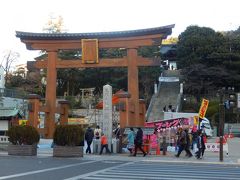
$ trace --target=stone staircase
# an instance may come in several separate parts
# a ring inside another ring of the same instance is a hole
[[[170,105],[171,104],[175,110],[178,109],[180,100],[179,101],[180,89],[180,82],[159,82],[158,93],[152,96],[151,105],[150,105],[148,110],[149,116],[148,114],[147,121],[149,122],[154,121],[163,120],[164,114],[163,109],[165,105],[168,109],[168,105]],[[180,79],[180,70],[173,70],[175,71],[170,70],[166,70],[165,72],[164,70],[162,77],[176,77]]]

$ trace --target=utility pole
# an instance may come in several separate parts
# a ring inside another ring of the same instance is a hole
[[[225,110],[223,100],[224,92],[222,91],[220,91],[220,97],[219,112],[219,131],[220,143],[219,158],[220,161],[223,161],[223,141],[224,131],[225,115]]]

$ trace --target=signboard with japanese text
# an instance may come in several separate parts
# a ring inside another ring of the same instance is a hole
[[[145,135],[149,135],[154,134],[154,132],[155,128],[149,127],[145,127],[143,128],[142,128],[144,136]],[[124,134],[128,134],[130,132],[130,128],[125,128],[124,133]],[[137,128],[133,128],[135,133],[136,133],[138,129]]]
[[[203,119],[204,118],[208,107],[209,101],[207,99],[203,99],[202,102],[201,106],[199,110],[199,118]]]
[[[159,82],[179,82],[179,78],[177,77],[159,77]]]
[[[220,146],[220,144],[218,143],[205,143],[205,147],[206,147],[205,151],[218,152],[219,152]],[[228,155],[228,144],[226,143],[224,144],[223,145],[223,151],[225,151]]]
[[[194,125],[198,125],[199,124],[199,120],[198,116],[194,116]]]
[[[159,129],[173,128],[176,127],[183,126],[188,125],[186,126],[190,125],[190,120],[191,122],[190,118],[177,118],[175,119],[171,119],[162,121],[148,122],[145,123],[145,127],[153,127]]]
[[[87,120],[84,118],[68,118],[68,124],[88,124]]]

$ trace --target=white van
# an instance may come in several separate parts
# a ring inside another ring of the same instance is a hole
[[[208,137],[212,137],[213,136],[213,132],[212,128],[210,124],[210,121],[206,118],[205,118],[201,121],[200,126],[203,131],[204,132],[205,132]]]

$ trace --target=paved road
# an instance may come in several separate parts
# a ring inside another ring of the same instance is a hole
[[[190,158],[185,157],[183,152],[180,158],[175,158],[173,153],[168,153],[165,157],[161,154],[160,156],[148,155],[144,157],[140,154],[136,157],[130,157],[126,154],[98,155],[86,155],[82,158],[56,158],[52,157],[52,148],[43,146],[38,149],[38,156],[32,157],[8,156],[6,151],[1,151],[0,154],[1,165],[0,172],[0,179],[35,180],[43,180],[80,179],[149,179],[240,179],[240,155],[239,151],[240,145],[240,138],[229,139],[229,155],[224,155],[224,162],[219,162],[219,153],[207,152],[204,158],[200,160],[196,160],[194,157]]]
[[[67,180],[86,179],[96,179],[100,180],[115,179],[113,180],[122,179],[171,179],[219,179],[225,179],[240,180],[240,165],[209,164],[176,162],[172,163],[138,158],[133,161],[130,158],[129,161],[113,160],[104,160],[104,158],[108,156],[102,156],[101,160],[84,160],[80,158],[56,158],[44,157],[40,158],[32,157],[1,157],[0,179],[35,180],[59,180],[63,179]]]
[[[0,179],[5,179],[28,180],[57,180],[66,179],[74,176],[78,176],[81,174],[86,174],[91,172],[95,172],[101,170],[114,166],[125,163],[121,161],[115,162],[117,161],[93,160],[85,160],[81,158],[63,158],[41,157],[43,158],[35,157],[26,157],[2,156],[1,158]]]

